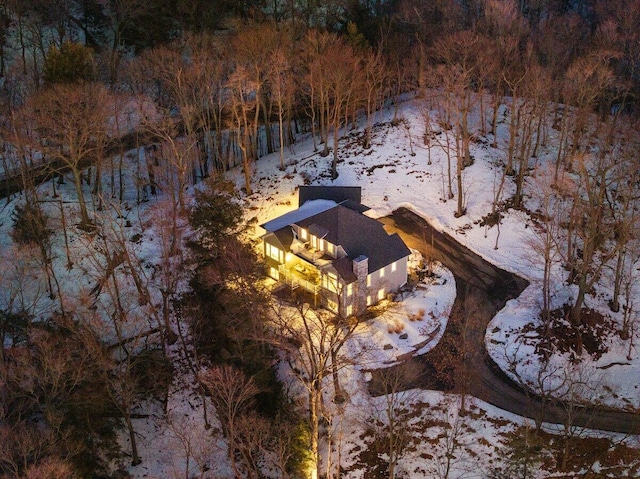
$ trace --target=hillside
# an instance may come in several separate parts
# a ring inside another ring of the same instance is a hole
[[[487,138],[478,137],[471,147],[474,164],[464,169],[465,214],[456,218],[457,200],[447,198],[447,147],[442,141],[424,144],[424,99],[410,96],[396,109],[386,109],[376,114],[371,149],[361,147],[362,129],[345,131],[340,146],[336,180],[331,180],[330,158],[313,151],[312,138],[301,136],[285,155],[285,171],[280,171],[278,153],[265,156],[251,166],[252,194],[243,198],[246,215],[263,222],[294,208],[297,203],[296,187],[301,184],[361,185],[364,203],[372,208],[368,215],[382,218],[401,206],[409,208],[492,263],[529,279],[531,286],[496,316],[485,338],[493,357],[512,377],[534,383],[539,371],[555,370],[558,383],[573,373],[585,387],[576,393],[610,406],[637,410],[639,406],[637,332],[623,340],[618,334],[623,312],[613,314],[607,306],[611,289],[609,277],[604,274],[585,304],[608,318],[612,325],[599,339],[605,352],[597,358],[585,352],[575,361],[575,350],[553,352],[545,366],[534,350],[539,341],[533,333],[540,323],[542,260],[534,251],[537,227],[530,213],[536,210],[535,174],[555,159],[556,151],[542,148],[526,180],[525,209],[501,209],[501,221],[489,227],[481,222],[492,212],[509,125],[501,122],[495,149]],[[2,209],[3,309],[22,307],[41,320],[61,309],[86,314],[87,301],[93,301],[99,313],[112,311],[115,295],[110,291],[109,258],[121,244],[135,257],[134,266],[117,262],[114,267],[129,319],[125,322],[105,322],[102,327],[105,340],[112,341],[154,329],[163,300],[163,250],[167,245],[167,204],[163,194],[140,203],[133,188],[125,187],[124,211],[114,204],[95,213],[102,228],[98,236],[62,225],[77,214],[74,187],[67,180],[53,196],[51,183],[40,186],[39,194],[54,233],[51,241],[52,261],[57,290],[50,296],[35,253],[11,243],[12,213],[22,199],[12,198]],[[384,470],[384,453],[367,455],[379,445],[374,425],[383,420],[384,397],[372,398],[366,393],[367,369],[386,366],[403,354],[421,354],[438,340],[455,293],[453,277],[442,269],[437,280],[375,319],[365,322],[346,347],[355,362],[340,373],[348,398],[347,403],[328,407],[334,434],[330,453],[325,444],[322,456],[340,464],[348,477],[366,477],[373,470]],[[466,413],[461,413],[459,396],[411,389],[394,397],[399,407],[408,408],[407,429],[412,432],[398,460],[398,474],[440,477],[448,467],[453,477],[484,477],[514,467],[516,450],[516,438],[530,430],[531,422],[469,398]],[[201,396],[193,389],[193,378],[176,345],[169,352],[176,362],[164,407],[152,400],[135,402],[133,426],[140,438],[138,446],[142,464],[127,469],[133,477],[166,477],[199,470],[202,477],[232,477],[224,441],[215,428],[203,428]],[[556,257],[552,269],[553,308],[569,303],[576,289],[566,283],[567,273]],[[537,477],[548,477],[549,471],[558,467],[559,452],[552,447],[528,457]],[[602,458],[601,450],[593,450],[586,463],[573,465],[579,470],[590,467],[607,471],[633,471],[633,461],[619,469]],[[571,431],[571,440],[580,441],[585,436],[611,437],[610,447],[636,443],[637,437],[623,438],[580,429]],[[302,399],[300,386],[284,363],[279,374],[293,398]],[[175,263],[176,294],[187,291],[189,272]],[[137,300],[135,277],[143,278],[151,299],[147,304]],[[431,320],[416,326],[407,317],[424,308]],[[500,197],[507,199],[515,193],[514,178],[506,177]],[[137,168],[143,150],[123,156],[128,168]],[[240,188],[246,181],[240,168],[228,173]],[[404,341],[388,327],[390,323],[409,335]],[[567,393],[551,382],[545,385],[559,397]],[[181,238],[189,238],[187,223],[180,220]],[[125,451],[131,447],[125,433],[120,438]],[[626,293],[631,302],[640,292],[634,288]],[[566,438],[567,431],[559,427],[558,438]],[[331,404],[330,388],[326,388],[327,404]],[[446,137],[433,125],[435,136]],[[547,425],[545,431],[558,430],[557,426]],[[193,187],[185,194],[191,203]],[[90,321],[105,321],[99,314]],[[88,197],[91,185],[84,185]],[[126,182],[136,175],[126,174]]]

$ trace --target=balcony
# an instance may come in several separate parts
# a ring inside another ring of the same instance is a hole
[[[326,258],[324,252],[310,247],[309,243],[294,242],[291,246],[291,252],[296,255],[305,260],[313,264],[318,266],[322,266],[331,262],[331,260]]]
[[[278,269],[280,281],[289,286],[292,290],[301,287],[315,295],[319,293],[322,286],[316,282],[319,278],[316,271],[309,271],[308,268],[304,268],[298,265],[295,266],[291,269],[287,269],[284,265],[280,265]],[[312,276],[314,272],[316,276],[315,280]]]

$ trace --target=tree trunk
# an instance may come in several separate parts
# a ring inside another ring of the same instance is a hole
[[[614,289],[611,303],[610,308],[612,312],[619,312],[620,308],[620,304],[619,299],[621,291],[622,277],[622,273],[624,266],[624,261],[626,254],[626,248],[621,248],[618,253],[618,256],[616,262],[614,282]]]
[[[279,153],[280,171],[284,171],[285,167],[284,160],[284,136],[283,113],[282,108],[283,107],[279,106],[278,116],[279,136]]]
[[[82,190],[82,182],[81,173],[78,168],[72,168],[72,171],[74,180],[74,184],[78,198],[78,202],[80,210],[81,221],[80,226],[82,228],[88,228],[92,223],[89,217],[84,198]]]
[[[318,386],[314,381],[309,396],[309,405],[311,434],[311,444],[310,444],[312,463],[308,466],[311,474],[311,479],[317,479],[319,471],[319,418],[320,396],[321,393],[319,384]]]
[[[458,154],[457,162],[457,169],[456,176],[458,193],[457,200],[457,210],[455,216],[460,217],[465,214],[464,207],[464,202],[463,195],[464,197],[463,188],[463,181],[462,174],[464,157]]]
[[[124,407],[125,413],[124,414],[130,440],[131,444],[132,456],[132,466],[138,466],[142,461],[138,453],[135,431],[132,422],[130,411],[128,407]]]
[[[247,146],[242,139],[239,143],[242,155],[243,166],[243,170],[245,182],[245,189],[246,195],[252,195],[251,180],[251,168],[249,156],[247,150]],[[238,130],[238,136],[242,135]],[[246,136],[249,136],[245,134],[245,139],[247,139]]]
[[[334,180],[338,177],[337,167],[338,155],[339,127],[339,121],[335,121],[333,129],[333,154],[331,166],[331,179]],[[325,145],[326,148],[326,142]]]

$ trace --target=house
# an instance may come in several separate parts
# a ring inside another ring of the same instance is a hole
[[[388,235],[379,221],[363,215],[369,208],[361,204],[361,187],[336,187],[300,186],[299,191],[299,208],[261,225],[266,231],[262,238],[268,275],[294,289],[302,288],[313,295],[315,303],[343,316],[362,313],[367,308],[403,286],[407,283],[409,249],[397,234]]]

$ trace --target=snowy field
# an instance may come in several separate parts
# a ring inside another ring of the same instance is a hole
[[[471,150],[476,163],[464,170],[466,214],[456,219],[456,199],[446,199],[447,158],[442,145],[423,145],[424,122],[419,99],[409,99],[398,109],[403,122],[393,127],[393,109],[381,111],[377,116],[372,148],[364,151],[357,140],[361,132],[348,130],[340,144],[337,180],[329,180],[331,156],[324,158],[314,151],[312,139],[304,137],[286,151],[286,171],[280,171],[278,153],[262,158],[252,167],[254,193],[245,199],[250,216],[256,216],[259,224],[297,208],[297,188],[300,184],[362,186],[362,203],[372,208],[367,215],[382,218],[401,206],[409,208],[492,263],[527,279],[531,284],[520,297],[509,302],[488,327],[486,341],[492,357],[508,372],[513,361],[519,365],[512,375],[533,381],[539,368],[532,345],[520,339],[523,326],[536,323],[541,302],[540,287],[542,259],[532,252],[533,229],[526,213],[509,210],[498,227],[480,227],[481,218],[491,212],[504,148],[491,148],[486,141],[473,144]],[[365,370],[390,365],[409,355],[424,353],[436,344],[445,328],[447,316],[455,296],[455,282],[451,273],[437,266],[435,280],[425,284],[374,319],[363,324],[346,349],[359,358],[358,365],[343,370],[341,379],[347,390],[348,402],[335,406],[333,428],[336,440],[329,454],[334,463],[339,460],[347,477],[367,478],[365,451],[371,448],[372,435],[366,435],[384,406],[382,398],[371,398],[366,391],[370,374]],[[440,477],[447,466],[457,472],[449,477],[484,477],[503,460],[508,434],[519,427],[529,427],[531,422],[467,397],[468,414],[461,418],[459,397],[428,391],[412,390],[402,393],[402,402],[415,411],[410,426],[415,436],[399,464],[399,477]],[[187,372],[176,377],[167,403],[168,423],[162,411],[145,411],[150,417],[135,420],[140,436],[142,464],[128,469],[134,478],[166,478],[179,477],[230,478],[224,442],[212,436],[212,430],[203,429],[200,396],[192,392],[193,380]],[[613,407],[640,409],[640,360],[636,346],[614,337],[608,339],[608,352],[596,361],[585,360],[573,367],[582,369],[599,389],[600,400]],[[45,281],[32,259],[14,249],[9,236],[14,200],[0,210],[0,253],[6,266],[0,274],[3,307],[11,301],[23,301],[38,317],[56,306],[45,294]],[[88,249],[83,236],[73,232],[65,239],[58,233],[54,238],[54,263],[62,289],[72,298],[79,298],[94,285],[98,268],[82,253]],[[162,246],[162,234],[155,223],[160,206],[155,198],[139,208],[133,196],[122,219],[127,237],[138,236],[134,247],[143,264],[153,265]],[[68,218],[73,214],[73,188],[69,181],[60,187],[61,202],[50,195],[50,185],[41,187],[48,212],[55,221],[61,221],[60,206],[67,209]],[[587,297],[587,305],[620,320],[606,306],[609,290],[604,276],[596,297]],[[570,299],[573,289],[563,283],[563,271],[555,264],[555,307]],[[437,440],[455,429],[459,439],[454,464],[442,463],[449,453],[446,441]],[[229,174],[240,188],[245,184],[240,169]],[[556,355],[549,364],[567,367],[566,357]],[[508,177],[503,196],[511,196],[514,188]],[[283,378],[295,392],[295,382],[283,369]],[[502,124],[498,144],[505,141],[508,126]],[[553,156],[553,151],[539,154],[540,165]],[[640,298],[640,281],[632,294]],[[327,403],[331,403],[331,388],[327,388]],[[127,439],[123,433],[122,446],[127,449]],[[150,274],[149,281],[161,281]],[[65,266],[71,259],[73,269]]]

